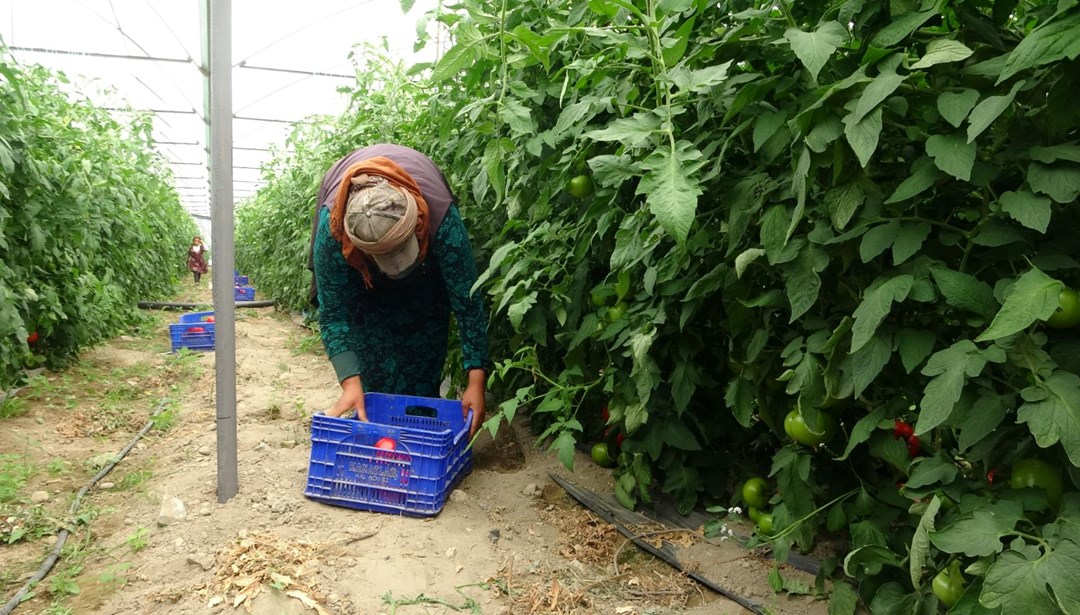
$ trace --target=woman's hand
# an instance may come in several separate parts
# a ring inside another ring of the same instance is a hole
[[[469,410],[473,411],[472,423],[470,427],[470,439],[474,436],[483,422],[485,415],[485,393],[486,371],[482,369],[474,369],[469,371],[469,383],[462,396],[462,406],[463,416],[467,419]]]
[[[363,387],[359,375],[346,378],[341,383],[343,391],[339,399],[331,409],[325,413],[329,416],[338,417],[354,409],[356,410],[359,420],[367,422],[368,418],[366,412]]]

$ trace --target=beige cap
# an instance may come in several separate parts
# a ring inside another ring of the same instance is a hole
[[[355,246],[373,259],[379,268],[390,278],[400,278],[410,273],[418,258],[419,246],[415,233],[417,206],[415,199],[407,190],[400,190],[380,177],[365,178],[365,184],[355,185],[348,199],[344,221],[346,234]]]

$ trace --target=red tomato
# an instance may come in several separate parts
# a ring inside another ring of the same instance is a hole
[[[893,434],[895,439],[904,438],[910,438],[913,434],[913,427],[909,424],[897,418],[895,421]]]
[[[205,332],[205,328],[196,326],[194,327],[189,327],[187,331],[189,332],[187,333],[201,333]]]
[[[28,344],[34,344],[38,342],[39,338],[39,332],[35,331],[29,334],[26,340]]]
[[[909,457],[913,459],[919,456],[920,452],[920,440],[917,436],[911,435],[907,440],[907,448],[909,455]]]
[[[214,323],[216,321],[215,320],[214,316],[208,316],[203,319],[204,322],[210,323]]]
[[[394,439],[387,437],[383,437],[378,440],[375,444],[375,448],[385,450],[391,451],[396,450],[396,442]]]

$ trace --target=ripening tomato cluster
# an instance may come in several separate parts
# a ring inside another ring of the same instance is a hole
[[[921,442],[919,437],[914,434],[913,426],[906,422],[896,418],[894,426],[893,435],[894,439],[904,439],[906,443],[909,457],[913,459],[920,455]]]

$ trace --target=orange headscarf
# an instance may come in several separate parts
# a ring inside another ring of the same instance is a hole
[[[410,174],[389,158],[379,156],[362,161],[348,168],[343,175],[337,194],[330,213],[330,231],[332,236],[341,243],[343,256],[350,265],[360,271],[367,288],[373,288],[372,277],[368,263],[370,259],[364,252],[354,246],[345,232],[344,222],[351,185],[351,179],[361,174],[368,174],[385,178],[392,186],[409,191],[416,200],[417,206],[416,236],[419,244],[418,262],[422,262],[426,255],[429,237],[428,228],[428,206],[420,190],[419,186]]]

